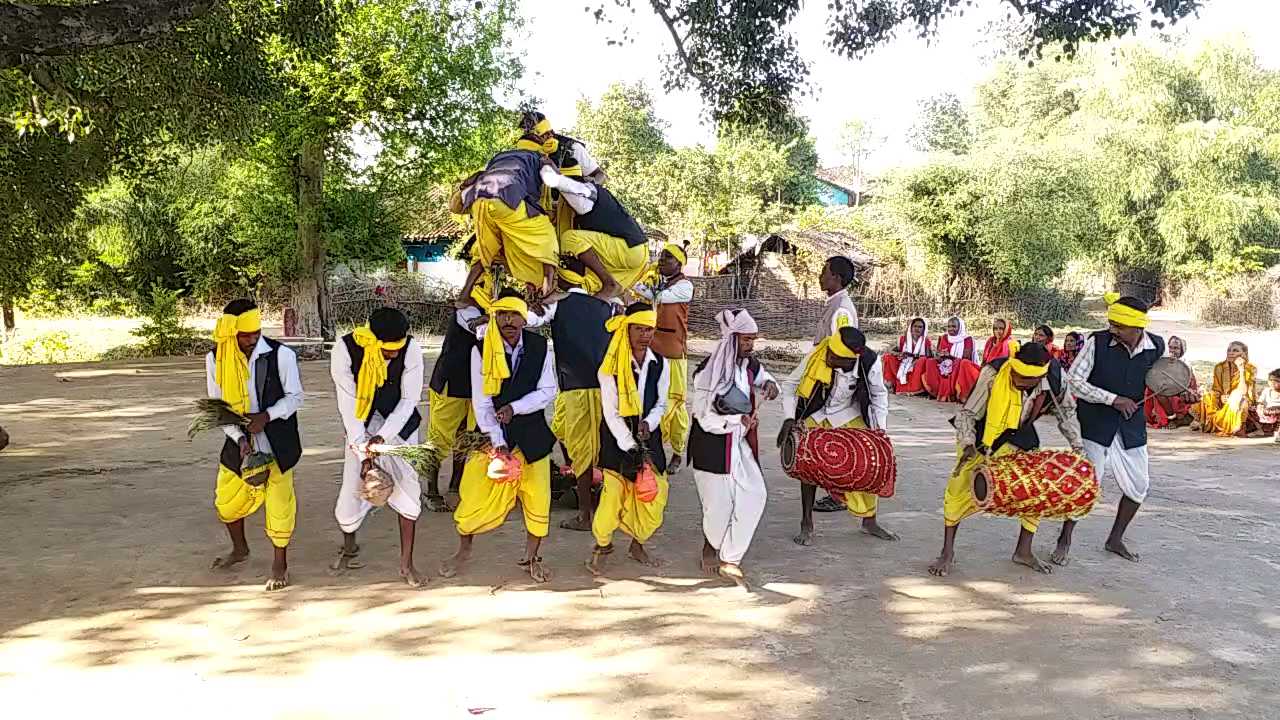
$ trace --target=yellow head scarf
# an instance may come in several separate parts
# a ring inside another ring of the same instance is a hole
[[[857,358],[859,353],[848,347],[841,339],[838,331],[820,342],[807,358],[805,369],[798,391],[798,396],[808,399],[817,385],[828,385],[832,382],[833,374],[833,368],[825,362],[828,349],[839,357],[848,358]]]
[[[497,396],[501,391],[502,382],[511,376],[503,341],[496,322],[497,314],[504,311],[515,312],[527,317],[528,309],[527,303],[522,299],[517,297],[503,297],[488,304],[489,326],[486,331],[482,349],[482,374],[484,381],[483,392],[489,396]]]
[[[560,267],[558,271],[559,276],[571,284],[580,287],[587,292],[593,294],[600,291],[603,286],[599,278],[592,273],[580,274],[567,268]]]
[[[215,380],[221,391],[222,399],[227,402],[234,411],[243,415],[249,412],[249,370],[248,359],[237,345],[237,334],[257,332],[261,330],[261,311],[255,308],[238,315],[223,314],[217,322],[212,337],[216,345],[215,354]]]
[[[1107,319],[1120,325],[1139,328],[1146,328],[1150,322],[1147,313],[1117,302],[1121,296],[1118,292],[1109,292],[1104,294],[1103,299],[1108,304]]]
[[[1041,365],[1031,365],[1011,356],[1001,367],[993,381],[987,404],[985,425],[982,441],[988,449],[1007,430],[1016,430],[1021,423],[1023,392],[1014,386],[1012,380],[1013,373],[1026,377],[1041,378],[1048,372],[1049,364]]]
[[[404,348],[407,343],[407,337],[396,341],[383,341],[378,339],[366,324],[355,329],[352,336],[357,345],[364,350],[363,358],[356,379],[356,417],[361,420],[367,420],[372,409],[374,396],[378,388],[385,384],[387,377],[387,362],[382,350],[398,350]]]
[[[673,243],[668,243],[663,246],[663,250],[671,254],[683,266],[687,261],[687,253],[680,247]]]
[[[614,316],[607,321],[605,327],[613,334],[599,371],[615,378],[618,390],[619,406],[619,414],[624,417],[639,416],[642,411],[642,405],[632,368],[632,362],[628,328],[633,325],[648,327],[656,327],[656,312],[652,310],[642,310],[629,315]]]

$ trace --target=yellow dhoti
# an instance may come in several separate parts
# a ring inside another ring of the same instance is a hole
[[[576,478],[586,472],[596,464],[600,450],[600,428],[604,418],[600,388],[585,388],[573,390],[561,391],[557,396],[551,424],[552,433],[565,445],[573,466],[573,473]]]
[[[966,462],[952,473],[945,488],[943,505],[945,526],[950,527],[957,525],[964,519],[980,511],[972,494],[973,475],[985,459],[979,455]],[[1038,529],[1039,518],[1025,518],[1020,518],[1021,527],[1033,533]],[[1018,450],[1007,442],[992,453],[992,457],[1007,455]],[[957,462],[964,449],[957,447]]]
[[[455,398],[440,394],[428,388],[428,417],[427,442],[435,448],[442,457],[451,452],[454,447],[458,433],[462,428],[471,429],[476,426],[471,401],[465,398]]]
[[[594,231],[575,229],[563,231],[560,237],[560,247],[563,252],[576,256],[589,249],[596,252],[605,268],[623,288],[629,290],[637,284],[646,270],[649,257],[648,246],[643,243],[634,247],[628,247],[625,239]]]
[[[292,469],[282,474],[275,463],[270,463],[268,471],[268,479],[265,485],[257,487],[250,486],[237,474],[220,465],[216,481],[215,498],[215,508],[221,523],[231,523],[246,518],[265,505],[265,533],[275,547],[287,547],[294,529],[296,520],[296,498],[294,493]]]
[[[879,497],[875,493],[855,492],[844,493],[847,511],[852,515],[859,518],[873,517],[877,514]],[[856,429],[866,429],[867,425],[862,418],[856,418],[845,425],[841,428]],[[824,420],[820,424],[808,418],[805,422],[806,427],[820,427],[831,428],[830,422]]]
[[[522,473],[518,482],[496,483],[486,476],[490,458],[486,452],[473,452],[465,466],[459,490],[460,502],[453,516],[459,535],[476,535],[491,531],[502,525],[518,500],[521,505],[527,531],[537,537],[546,537],[549,530],[549,516],[551,501],[550,474],[550,455],[532,464],[525,463],[523,454],[517,450],[515,456],[522,462]]]
[[[683,456],[686,450],[690,426],[690,417],[686,403],[687,383],[687,358],[665,359],[670,365],[670,380],[667,409],[660,422],[663,438],[670,446],[673,452]]]
[[[635,484],[613,471],[603,470],[603,485],[592,525],[592,532],[598,546],[603,547],[610,545],[615,531],[620,529],[641,544],[645,543],[661,525],[668,498],[669,484],[665,474],[657,474],[658,495],[649,503],[641,502],[635,498]]]
[[[499,256],[504,258],[507,269],[517,280],[541,287],[545,278],[545,265],[558,266],[558,244],[555,230],[548,216],[540,214],[529,218],[523,201],[514,211],[497,198],[479,198],[473,204],[471,210],[477,237],[473,253],[485,268],[489,268]]]

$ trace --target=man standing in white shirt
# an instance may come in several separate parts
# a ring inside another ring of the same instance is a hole
[[[223,426],[227,439],[220,454],[214,504],[220,520],[226,524],[233,550],[213,562],[214,569],[228,569],[248,559],[250,551],[245,536],[243,519],[265,505],[265,529],[275,551],[267,592],[288,586],[287,548],[296,522],[296,499],[293,486],[293,469],[303,454],[296,415],[304,398],[295,351],[261,335],[261,312],[251,300],[241,299],[228,303],[214,330],[215,349],[206,356],[207,396],[226,401],[231,408],[249,419],[249,427]],[[244,462],[253,452],[267,454],[274,459],[264,467],[244,468]]]
[[[778,442],[799,422],[808,427],[887,429],[888,409],[888,394],[880,361],[874,352],[865,347],[865,335],[854,327],[844,327],[819,344],[783,384],[782,393],[785,418]],[[872,493],[853,492],[845,495],[849,514],[861,519],[862,532],[884,540],[898,540],[896,535],[877,523],[878,497]],[[814,485],[802,484],[802,531],[793,539],[799,545],[811,545],[813,541],[813,506],[816,489]]]
[[[842,256],[833,256],[825,262],[818,278],[819,286],[828,297],[813,337],[813,343],[815,347],[843,327],[859,328],[859,321],[856,309],[849,295],[849,289],[856,277],[855,266],[849,258]],[[836,512],[847,509],[846,504],[829,494],[815,503],[814,510],[818,512]]]
[[[421,485],[416,471],[402,458],[384,455],[375,457],[368,449],[372,445],[418,445],[422,418],[417,408],[422,396],[424,377],[422,349],[408,333],[409,321],[398,309],[380,308],[371,313],[367,324],[342,337],[331,354],[331,369],[338,409],[346,433],[343,479],[335,507],[335,517],[344,537],[341,552],[331,567],[335,570],[359,568],[356,534],[373,505],[361,495],[362,475],[375,462],[391,476],[395,485],[387,504],[398,514],[401,551],[400,575],[411,588],[426,584],[426,577],[415,569],[413,557],[417,520],[421,511]]]

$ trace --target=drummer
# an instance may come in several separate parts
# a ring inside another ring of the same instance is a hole
[[[1041,344],[1033,342],[1020,347],[1012,358],[1000,358],[983,367],[971,395],[953,421],[956,433],[958,459],[944,492],[944,543],[939,556],[929,567],[929,573],[938,576],[948,576],[954,564],[954,540],[961,520],[980,511],[972,494],[973,475],[986,458],[1039,449],[1040,442],[1034,424],[1043,414],[1052,413],[1064,438],[1074,451],[1083,453],[1083,443],[1074,400],[1064,384],[1061,365]],[[1020,530],[1012,560],[1042,573],[1051,573],[1051,566],[1033,554],[1032,541],[1039,522],[1039,517],[1022,517]]]
[[[783,384],[782,395],[785,418],[778,442],[799,422],[806,427],[818,427],[886,430],[888,416],[888,392],[885,384],[881,362],[876,353],[866,348],[865,336],[857,328],[845,326],[821,341]],[[878,496],[871,493],[853,492],[844,494],[848,512],[860,519],[862,532],[884,540],[898,540],[897,536],[877,523]],[[813,545],[813,515],[816,486],[802,484],[802,517],[800,533],[794,539],[796,544]]]

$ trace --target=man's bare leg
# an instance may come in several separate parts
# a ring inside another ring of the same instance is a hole
[[[593,576],[598,577],[603,574],[605,565],[606,557],[613,552],[613,548],[611,544],[606,546],[594,545],[591,556],[586,565],[588,570]]]
[[[360,552],[360,548],[356,541],[356,534],[343,532],[343,543],[335,560],[330,564],[329,569],[336,572],[363,568],[365,564],[357,559]]]
[[[954,564],[954,544],[959,524],[944,527],[944,544],[938,557],[928,568],[929,574],[944,578],[952,571]]]
[[[610,300],[622,293],[624,289],[606,269],[594,249],[587,249],[576,256],[583,264],[601,280],[604,287],[593,296],[603,300]]]
[[[289,582],[289,578],[287,560],[287,547],[275,547],[271,572],[271,576],[264,587],[267,592],[279,590],[288,586]]]
[[[591,489],[593,472],[594,468],[589,468],[576,478],[575,490],[578,502],[578,517],[569,520],[561,521],[559,528],[575,531],[590,531],[592,524],[593,506]]]
[[[704,544],[702,548],[700,565],[703,572],[714,575],[717,571],[718,565],[718,552],[704,535]]]
[[[459,535],[460,544],[459,548],[455,554],[442,563],[439,573],[442,577],[449,578],[456,576],[460,570],[469,559],[471,555],[474,536],[468,535]]]
[[[861,532],[883,540],[892,541],[896,541],[900,539],[896,534],[880,526],[875,515],[862,518]]]
[[[1063,523],[1055,550],[1051,554],[1050,558],[1051,562],[1060,566],[1065,566],[1069,564],[1069,554],[1072,542],[1072,537],[1074,529],[1076,525],[1076,521],[1072,520],[1068,520]]]
[[[467,276],[456,302],[457,305],[466,305],[471,304],[471,294],[477,282],[484,271],[483,266],[478,262],[474,262],[470,268]]]
[[[1115,521],[1104,546],[1106,550],[1133,562],[1139,562],[1140,557],[1138,553],[1133,552],[1128,549],[1123,541],[1126,530],[1141,505],[1124,495],[1120,500]]]
[[[1012,559],[1014,563],[1024,565],[1044,574],[1051,574],[1052,566],[1037,557],[1033,552],[1032,543],[1034,536],[1034,532],[1028,530],[1024,527],[1020,527],[1020,532]]]
[[[801,483],[802,517],[799,534],[792,539],[795,543],[804,546],[809,546],[813,544],[814,525],[813,520],[813,510],[816,493],[816,486],[805,483]]]
[[[454,510],[460,505],[460,483],[464,470],[466,458],[465,453],[459,452],[454,452],[452,462],[452,471],[446,497],[446,504],[450,507],[450,511]]]
[[[527,568],[531,578],[537,583],[544,583],[550,580],[551,576],[550,570],[544,569],[539,551],[542,538],[527,532],[526,551],[523,559],[518,564],[522,567]]]
[[[225,524],[232,544],[231,551],[225,555],[217,557],[212,563],[211,569],[228,569],[247,560],[250,554],[250,550],[245,535],[244,520],[242,519]]]
[[[661,567],[666,563],[662,560],[648,554],[643,544],[633,538],[628,551],[628,556],[643,565],[650,567]]]
[[[673,452],[672,456],[667,465],[667,472],[668,476],[678,473],[683,465],[684,461],[682,454]]]
[[[425,585],[427,581],[426,577],[417,571],[413,561],[413,557],[416,535],[416,521],[400,516],[399,523],[401,553],[400,564],[400,575],[410,587],[417,588]]]

